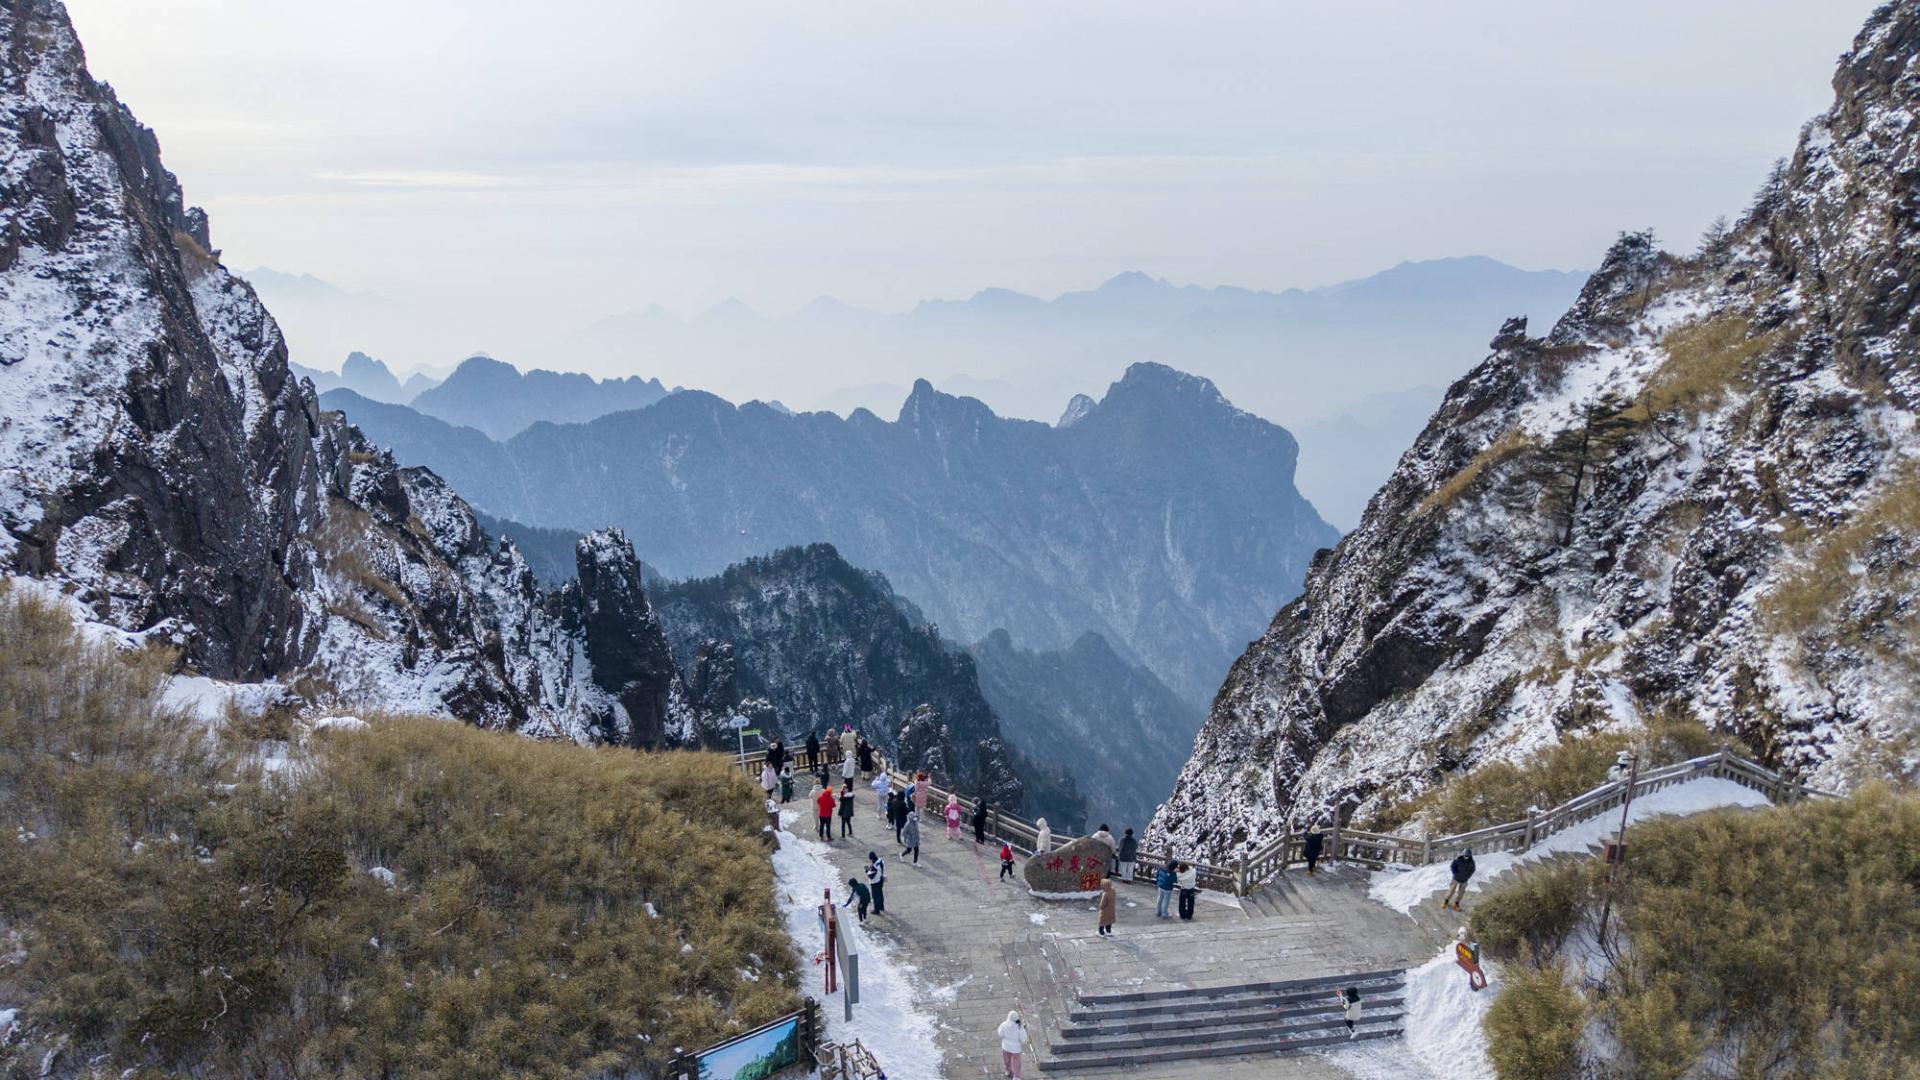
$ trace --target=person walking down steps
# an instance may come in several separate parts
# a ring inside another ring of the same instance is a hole
[[[1316,822],[1309,830],[1304,839],[1302,851],[1303,858],[1306,864],[1308,876],[1313,876],[1317,862],[1321,857],[1324,845],[1324,835]]]
[[[1343,1014],[1350,1041],[1357,1038],[1357,1024],[1361,1021],[1362,1015],[1361,997],[1357,988],[1349,986],[1335,996],[1343,1004]]]
[[[1447,892],[1443,898],[1442,907],[1457,911],[1461,911],[1461,902],[1466,894],[1467,886],[1476,869],[1471,848],[1467,848],[1450,863],[1451,879]]]
[[[1098,905],[1098,936],[1111,936],[1113,925],[1116,919],[1117,899],[1114,881],[1110,879],[1102,880]]]
[[[1014,876],[1014,853],[1009,843],[1003,841],[999,854],[1000,862],[999,880],[1004,880]]]
[[[1017,1011],[1010,1011],[1006,1019],[997,1029],[1002,1051],[1003,1073],[1005,1077],[1020,1078],[1022,1074],[1022,1055],[1031,1038]]]
[[[874,851],[870,851],[866,868],[867,881],[873,898],[873,910],[875,914],[885,914],[884,887],[886,876],[884,861]]]
[[[902,852],[900,857],[905,858],[911,853],[913,865],[917,866],[919,860],[920,842],[919,819],[917,815],[908,815],[903,826]]]

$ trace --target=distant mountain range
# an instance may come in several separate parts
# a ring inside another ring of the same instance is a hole
[[[401,404],[410,403],[421,393],[440,384],[441,377],[420,371],[413,372],[402,383],[385,363],[358,351],[348,353],[339,373],[290,363],[290,369],[295,376],[311,379],[318,393],[343,388],[373,400]]]
[[[1548,322],[1567,308],[1586,276],[1583,272],[1529,271],[1477,256],[1407,262],[1369,277],[1318,288],[1272,291],[1176,284],[1137,271],[1119,274],[1094,289],[1064,293],[1050,300],[1000,288],[987,288],[964,300],[932,300],[904,313],[875,313],[822,297],[788,317],[764,317],[733,300],[686,320],[654,307],[601,321],[572,336],[536,344],[526,356],[544,363],[590,370],[629,370],[643,358],[654,371],[713,388],[782,398],[836,411],[890,407],[914,376],[925,373],[947,391],[978,397],[1004,415],[1051,419],[1073,393],[1128,364],[1150,360],[1205,374],[1242,407],[1290,426],[1341,410],[1374,393],[1452,382],[1482,350],[1487,328],[1514,314]],[[730,380],[722,383],[664,363],[694,365]]]
[[[562,423],[582,422],[615,412],[646,407],[670,393],[657,379],[629,378],[598,380],[584,374],[536,370],[523,373],[513,366],[484,356],[474,356],[461,363],[445,381],[421,393],[410,403],[414,409],[456,425],[476,428],[496,440],[507,440],[538,421]]]
[[[485,512],[528,525],[583,530],[605,519],[625,525],[643,556],[670,578],[698,577],[783,547],[829,541],[853,564],[881,572],[953,640],[975,640],[1004,627],[1025,648],[1061,649],[1093,629],[1196,705],[1208,700],[1231,660],[1276,606],[1295,594],[1312,554],[1338,537],[1292,486],[1297,447],[1286,430],[1234,407],[1207,381],[1160,365],[1140,364],[1062,427],[1000,417],[978,400],[953,397],[919,381],[892,423],[863,410],[845,419],[826,413],[789,415],[755,402],[739,407],[697,390],[672,394],[648,408],[612,414],[584,424],[538,424],[503,442],[420,413],[336,389],[323,398],[408,463],[431,466]]]

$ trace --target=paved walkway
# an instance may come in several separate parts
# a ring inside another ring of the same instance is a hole
[[[1021,1010],[1036,1041],[1026,1074],[1032,1078],[1077,991],[1092,993],[1141,988],[1207,986],[1418,965],[1439,951],[1450,928],[1418,922],[1366,899],[1364,872],[1345,867],[1312,879],[1291,871],[1279,895],[1256,904],[1203,894],[1194,923],[1155,919],[1152,886],[1122,887],[1115,935],[1099,938],[1091,902],[1043,902],[1028,896],[1023,879],[998,881],[997,847],[950,840],[928,815],[918,869],[898,859],[891,831],[866,805],[856,823],[860,837],[831,845],[843,877],[860,876],[868,850],[878,850],[889,866],[886,914],[870,918],[868,933],[894,942],[918,969],[915,976],[940,1023],[946,1078],[1000,1077],[996,1028],[1011,1008]],[[1242,1078],[1327,1078],[1351,1076],[1338,1062],[1357,1049],[1318,1054],[1215,1060],[1069,1075]],[[1397,1043],[1375,1044],[1353,1063],[1368,1075],[1379,1075],[1382,1054],[1393,1055]],[[803,814],[798,825],[811,840],[811,820]]]

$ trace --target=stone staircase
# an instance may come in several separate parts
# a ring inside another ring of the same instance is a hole
[[[1336,976],[1208,987],[1079,996],[1065,1024],[1038,1066],[1047,1072],[1127,1067],[1190,1059],[1276,1053],[1336,1045],[1350,1041],[1336,994],[1347,985],[1359,988],[1364,1009],[1358,1039],[1400,1037],[1404,1012],[1405,971],[1400,969]]]
[[[1331,911],[1350,910],[1353,904],[1365,901],[1369,872],[1366,868],[1350,864],[1323,864],[1311,878],[1301,868],[1291,868],[1261,884],[1241,898],[1242,909],[1249,918],[1292,918],[1325,914]]]

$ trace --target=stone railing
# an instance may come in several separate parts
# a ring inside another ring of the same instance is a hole
[[[1408,867],[1447,861],[1469,846],[1479,853],[1523,850],[1560,831],[1620,808],[1628,796],[1628,781],[1611,781],[1552,809],[1531,813],[1526,819],[1457,834],[1419,839],[1334,826],[1324,829],[1323,859],[1357,863],[1371,868]],[[1833,797],[1831,793],[1805,786],[1723,749],[1719,753],[1645,771],[1632,782],[1632,796],[1637,798],[1693,779],[1724,778],[1760,792],[1777,804],[1812,797]],[[1305,833],[1294,830],[1222,867],[1185,859],[1196,867],[1202,887],[1244,895],[1302,860]],[[1037,827],[1031,821],[989,806],[988,834],[1032,855],[1037,839]],[[1174,853],[1142,843],[1136,861],[1143,870],[1166,863]],[[930,781],[927,805],[936,816],[942,812],[950,790]],[[903,787],[912,777],[892,764],[883,762],[895,786]],[[749,751],[742,766],[757,775],[764,751]],[[975,802],[961,794],[959,798],[970,828]],[[1055,831],[1055,848],[1077,837]]]

